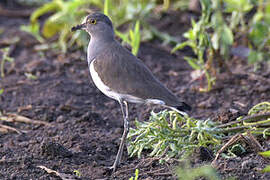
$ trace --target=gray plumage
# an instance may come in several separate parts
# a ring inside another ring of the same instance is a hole
[[[115,40],[113,28],[112,24],[109,18],[103,14],[99,13],[93,13],[86,17],[83,23],[72,28],[73,32],[75,30],[82,29],[88,32],[91,38],[88,48],[87,58],[90,71],[93,80],[96,86],[106,95],[118,101],[122,111],[124,119],[124,131],[116,159],[112,167],[114,171],[115,171],[120,162],[122,155],[124,143],[129,130],[128,113],[128,109],[127,102],[138,103],[149,103],[161,105],[182,111],[190,110],[192,108],[182,101],[179,101],[177,97],[159,81],[143,63],[125,48],[120,45],[120,43]]]
[[[111,88],[111,90],[121,94],[128,94],[139,98],[143,100],[152,99],[156,99],[164,101],[167,106],[177,107],[182,105],[182,102],[178,100],[178,98],[155,78],[147,67],[138,59],[134,56],[127,50],[120,45],[119,43],[115,42],[111,42],[106,44],[104,50],[100,54],[93,58],[94,60],[95,58],[94,67],[98,73],[104,84]],[[129,99],[122,99],[125,100],[129,102]],[[87,61],[91,61],[92,58],[90,59]],[[114,60],[117,59],[117,61]]]

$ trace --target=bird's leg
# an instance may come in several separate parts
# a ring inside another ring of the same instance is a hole
[[[125,106],[125,112],[123,112],[124,108],[122,111],[124,120],[124,131],[122,137],[120,147],[122,143],[122,147],[121,152],[119,159],[119,164],[121,161],[123,150],[124,144],[127,136],[129,132],[129,125],[128,110],[128,105],[126,101],[123,101],[123,102]]]
[[[122,136],[121,141],[116,158],[114,163],[112,167],[113,171],[114,173],[116,169],[120,162],[122,157],[123,149],[126,138],[129,131],[129,127],[128,110],[128,105],[126,101],[121,101],[120,99],[119,103],[121,107],[122,115],[123,113],[124,123],[124,131]],[[125,107],[125,108],[123,107],[124,105]]]

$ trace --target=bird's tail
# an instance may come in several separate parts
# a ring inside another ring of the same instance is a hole
[[[192,107],[191,109],[191,106],[190,106],[184,102],[180,102],[182,103],[178,106],[174,108],[178,109],[177,110],[186,112],[187,111],[191,111]]]
[[[186,111],[190,111],[192,109],[191,106],[190,106],[184,102],[181,102],[181,104],[175,107],[169,106],[164,105],[166,106],[164,107],[167,107],[179,113],[184,116],[188,116],[187,115]]]

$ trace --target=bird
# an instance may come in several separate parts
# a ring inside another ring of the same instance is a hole
[[[90,35],[90,40],[87,51],[87,58],[88,66],[93,81],[96,87],[105,95],[119,102],[124,121],[124,129],[116,157],[111,169],[115,172],[120,163],[126,138],[129,131],[129,124],[128,103],[147,104],[154,104],[163,106],[181,112],[186,112],[191,110],[191,106],[180,100],[166,87],[153,75],[149,69],[140,59],[135,56],[126,48],[121,45],[115,38],[113,24],[109,17],[102,13],[98,12],[93,12],[86,16],[81,24],[72,27],[71,31],[84,30]]]

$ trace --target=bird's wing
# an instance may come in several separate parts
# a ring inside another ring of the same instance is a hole
[[[163,85],[160,81],[156,79],[147,67],[137,58],[119,44],[115,44],[108,48],[102,53],[95,58],[94,65],[95,70],[97,71],[103,83],[107,86],[112,90],[118,93],[131,95],[145,100],[148,99],[158,99],[163,101],[169,106],[176,106],[181,103],[173,93]],[[116,78],[118,83],[110,83],[115,82]]]

